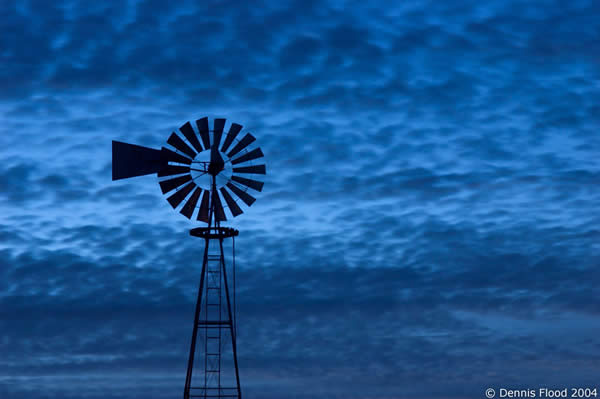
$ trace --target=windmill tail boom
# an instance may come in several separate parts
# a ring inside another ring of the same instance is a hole
[[[116,180],[156,173],[160,172],[168,163],[168,162],[161,150],[157,150],[150,148],[132,144],[116,141],[112,141],[112,180]]]

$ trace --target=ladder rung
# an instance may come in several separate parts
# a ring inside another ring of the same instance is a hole
[[[203,324],[199,322],[197,326],[198,329],[202,328],[203,329],[220,329],[229,328],[230,324],[228,323],[219,325],[213,324]]]
[[[205,338],[210,339],[220,339],[220,337],[218,336],[208,336]]]
[[[236,394],[225,395],[223,394],[217,394],[213,395],[189,395],[190,398],[238,398],[238,395]]]
[[[213,395],[189,395],[190,398],[238,398],[238,395],[236,394],[225,395],[223,394],[217,394]]]
[[[211,356],[220,356],[220,353],[206,353],[206,355]]]

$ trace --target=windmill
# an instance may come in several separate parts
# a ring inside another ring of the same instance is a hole
[[[235,303],[235,237],[240,231],[220,225],[227,220],[225,209],[234,217],[243,213],[239,200],[249,207],[256,201],[250,191],[262,191],[263,183],[253,175],[263,175],[267,172],[264,164],[255,164],[264,156],[260,148],[252,148],[256,139],[252,134],[246,133],[239,139],[242,126],[233,122],[223,139],[226,120],[219,118],[213,120],[213,130],[209,128],[208,117],[196,120],[196,130],[189,121],[179,128],[181,135],[173,131],[167,141],[168,147],[163,147],[159,150],[117,141],[112,141],[112,179],[116,180],[157,173],[161,192],[166,195],[170,205],[185,217],[205,223],[204,227],[198,227],[190,230],[190,235],[204,239],[204,252],[199,287],[196,304],[184,392],[184,399],[197,398],[242,398],[237,357]],[[233,302],[228,282],[223,243],[231,237],[233,245]]]

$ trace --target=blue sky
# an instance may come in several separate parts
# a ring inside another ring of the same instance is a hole
[[[171,209],[153,176],[111,182],[111,139],[160,148],[175,128],[204,116],[240,123],[256,136],[269,166],[264,189],[251,209],[227,224],[241,230],[237,243],[240,372],[245,398],[480,398],[487,387],[528,388],[597,385],[599,359],[600,205],[600,3],[593,1],[509,1],[293,2],[157,1],[4,1],[0,3],[0,317],[0,397],[10,399],[31,396],[52,399],[180,398],[183,387],[202,243],[187,234],[195,225]]]

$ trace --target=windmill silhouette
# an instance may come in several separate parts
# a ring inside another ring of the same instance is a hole
[[[167,201],[185,217],[206,223],[204,227],[198,227],[190,230],[190,235],[203,239],[205,243],[200,281],[196,304],[183,398],[242,398],[237,357],[235,301],[235,238],[240,231],[220,225],[227,220],[222,200],[233,217],[243,214],[238,199],[250,207],[256,200],[248,191],[262,191],[263,183],[253,175],[265,175],[266,169],[265,164],[253,164],[264,156],[260,148],[252,148],[255,138],[250,132],[238,139],[242,126],[233,122],[221,145],[226,119],[214,119],[213,130],[209,129],[208,117],[196,120],[197,132],[189,121],[179,128],[183,138],[173,131],[166,142],[172,149],[163,146],[160,150],[116,141],[112,141],[112,179],[116,180],[157,173],[162,193],[168,195]],[[223,242],[231,237],[233,244],[233,299],[229,287]]]

